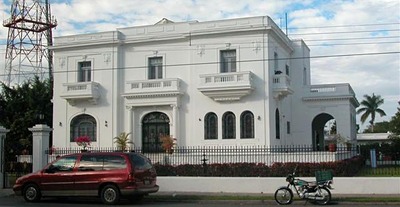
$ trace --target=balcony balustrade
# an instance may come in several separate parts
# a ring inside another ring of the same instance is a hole
[[[99,87],[100,84],[95,82],[78,82],[74,83],[63,83],[64,91],[61,95],[61,97],[67,100],[71,105],[75,105],[77,101],[82,101],[86,100],[92,102],[93,104],[97,104],[97,101],[100,96]]]
[[[287,96],[288,95],[293,93],[293,91],[291,87],[291,82],[290,77],[285,74],[275,74],[273,77],[272,81],[272,85],[274,96],[275,98],[280,99],[281,99]]]
[[[253,91],[252,80],[252,73],[249,71],[245,71],[243,72],[224,73],[212,74],[206,74],[200,75],[201,82],[198,88],[200,92],[216,101],[229,101],[240,100],[244,96],[248,95]]]
[[[155,96],[174,96],[179,95],[182,93],[180,87],[180,79],[176,78],[174,79],[154,79],[148,80],[128,81],[126,82],[127,86],[125,91],[126,92],[122,95],[127,98],[135,98]]]
[[[353,101],[356,105],[359,104],[355,97],[355,94],[353,90],[350,85],[351,84],[344,83],[346,84],[330,84],[316,85],[312,85],[304,92],[304,96],[303,100],[308,101],[328,100],[328,99],[332,100],[333,99],[349,99]]]

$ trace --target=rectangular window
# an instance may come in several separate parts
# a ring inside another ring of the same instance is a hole
[[[220,55],[221,65],[220,64],[221,69],[221,73],[237,72],[236,71],[236,50],[222,50],[224,51],[220,51]]]
[[[290,126],[290,122],[288,120],[287,125],[287,134],[290,134],[291,132]]]
[[[149,58],[149,66],[148,79],[162,79],[163,71],[163,58],[161,57],[153,57]]]
[[[91,62],[89,61],[85,61],[83,62],[79,62],[78,65],[78,82],[90,82],[91,80]]]
[[[307,83],[307,70],[304,66],[303,73],[303,85],[306,85]]]
[[[274,52],[274,70],[275,72],[279,71],[278,57],[278,53],[276,52]]]
[[[290,71],[289,65],[286,65],[285,70],[286,68],[286,75],[288,75],[289,77]]]

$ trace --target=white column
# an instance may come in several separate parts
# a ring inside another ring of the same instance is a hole
[[[178,119],[179,115],[178,106],[176,105],[171,105],[172,109],[173,109],[172,112],[172,120],[173,124],[172,131],[173,129],[172,133],[172,136],[177,139],[178,139]]]
[[[131,137],[130,141],[134,144],[131,144],[131,148],[135,148],[137,146],[136,143],[137,143],[136,141],[135,134],[136,136],[135,124],[136,126],[135,117],[135,112],[133,107],[132,106],[130,110],[131,112],[131,126],[130,124],[131,130]]]
[[[128,122],[129,132],[127,133],[130,133],[130,141],[135,144],[130,144],[130,148],[132,148],[136,146],[135,133],[135,129],[134,127],[135,123],[134,116],[135,118],[134,113],[134,108],[131,106],[127,106],[126,109],[128,109],[129,113],[129,118]]]
[[[33,145],[32,160],[33,167],[32,165],[32,172],[34,172],[42,169],[48,162],[47,153],[46,155],[45,150],[49,149],[49,145],[50,133],[53,129],[50,128],[46,125],[40,124],[38,124],[29,129],[32,133],[33,136],[32,141]]]
[[[1,190],[4,186],[4,182],[3,184],[4,178],[5,162],[4,158],[5,146],[4,144],[6,136],[6,132],[7,134],[10,130],[3,128],[5,127],[0,126],[0,188]]]

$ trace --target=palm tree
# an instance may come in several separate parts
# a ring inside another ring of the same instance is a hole
[[[364,107],[357,109],[357,114],[363,113],[361,116],[361,122],[364,123],[367,119],[370,115],[371,116],[371,120],[369,122],[371,126],[371,130],[373,133],[374,124],[376,113],[378,113],[382,118],[382,116],[386,116],[386,113],[381,109],[378,107],[384,103],[384,99],[382,99],[380,95],[375,95],[373,92],[372,96],[366,95],[364,95],[364,100],[359,104],[363,106]]]
[[[125,151],[128,147],[128,144],[134,144],[131,140],[130,142],[129,136],[131,133],[122,132],[119,136],[115,137],[114,138],[115,141],[113,142],[118,146],[116,147],[120,149],[119,150]]]

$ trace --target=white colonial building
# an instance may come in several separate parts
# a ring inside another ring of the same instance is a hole
[[[315,150],[324,150],[324,126],[327,121],[335,119],[337,123],[337,130],[342,136],[356,140],[356,108],[359,104],[351,87],[348,83],[320,85],[312,85],[310,81],[310,50],[302,40],[290,40],[268,16],[257,17],[201,22],[196,21],[175,23],[165,19],[153,25],[122,28],[115,31],[59,37],[55,38],[54,51],[54,118],[53,143],[55,147],[77,147],[74,138],[83,135],[89,135],[93,141],[92,145],[99,147],[114,147],[113,138],[123,132],[132,133],[131,137],[135,145],[150,151],[159,145],[159,135],[168,134],[176,138],[179,146],[209,146],[223,145],[227,146],[272,145],[312,145]]]

